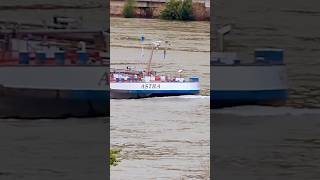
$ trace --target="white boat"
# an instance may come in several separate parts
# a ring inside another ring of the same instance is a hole
[[[138,98],[155,97],[168,96],[191,95],[200,94],[200,83],[198,77],[191,77],[187,79],[179,75],[179,77],[169,77],[168,75],[159,73],[151,70],[152,57],[155,49],[159,49],[161,41],[157,41],[152,43],[152,48],[150,57],[147,66],[146,70],[142,71],[137,70],[128,68],[124,70],[115,70],[110,73],[110,92],[111,98]],[[182,70],[177,71],[181,74]]]

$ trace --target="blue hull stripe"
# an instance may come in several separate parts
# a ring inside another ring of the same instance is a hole
[[[66,98],[81,100],[85,100],[102,101],[107,101],[109,99],[109,95],[108,91],[90,90],[73,90],[69,92],[71,93]]]
[[[260,90],[258,91],[212,91],[210,92],[212,101],[213,100],[215,99],[228,100],[261,100],[280,99],[287,99],[288,96],[287,91],[288,90]]]
[[[72,90],[74,91],[70,91],[70,95],[66,98],[74,99],[85,100],[94,100],[105,101],[109,99],[109,93],[106,91],[98,91],[78,90]],[[162,96],[169,95],[167,96],[182,95],[190,95],[199,94],[200,91],[198,90],[153,90],[152,91],[148,90],[136,90],[134,91],[129,91],[129,94],[144,95],[152,95],[150,94],[157,96],[157,95]]]
[[[147,94],[158,95],[190,95],[199,94],[200,91],[198,90],[151,90],[153,91],[149,90],[133,90],[128,93],[133,94],[138,94],[140,95],[144,94],[149,95]]]
[[[284,102],[288,99],[288,94],[287,90],[259,90],[257,91],[211,91],[210,94],[211,104],[215,106],[226,106],[251,104],[269,104],[274,102],[278,103],[279,102]]]

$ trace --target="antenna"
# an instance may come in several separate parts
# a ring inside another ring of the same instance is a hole
[[[232,29],[231,25],[227,25],[223,27],[219,29],[218,29],[217,33],[218,31],[218,37],[217,35],[218,41],[218,47],[217,45],[218,51],[222,51],[220,52],[224,51],[224,36],[228,34],[231,30]]]
[[[145,39],[144,34],[142,34],[140,40],[141,48],[141,52],[140,56],[141,62],[143,62],[144,54],[144,43]]]
[[[167,41],[164,41],[165,45],[163,53],[163,60],[165,60],[167,55],[167,51],[169,47],[170,46],[169,41],[165,40]]]

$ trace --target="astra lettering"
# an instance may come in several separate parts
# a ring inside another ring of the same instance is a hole
[[[160,84],[154,83],[145,83],[147,84],[142,84],[141,87],[143,89],[160,89],[161,85],[160,87]]]

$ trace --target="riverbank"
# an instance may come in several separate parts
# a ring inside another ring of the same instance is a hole
[[[153,18],[155,19],[160,17],[161,11],[163,11],[167,2],[167,0],[136,0],[136,2],[134,6],[135,8],[135,17],[138,18]],[[193,3],[193,15],[195,20],[198,21],[209,21],[210,19],[210,1],[204,0],[194,0]],[[110,16],[117,17],[123,17],[123,10],[126,3],[126,1],[124,0],[111,0],[110,3]]]

